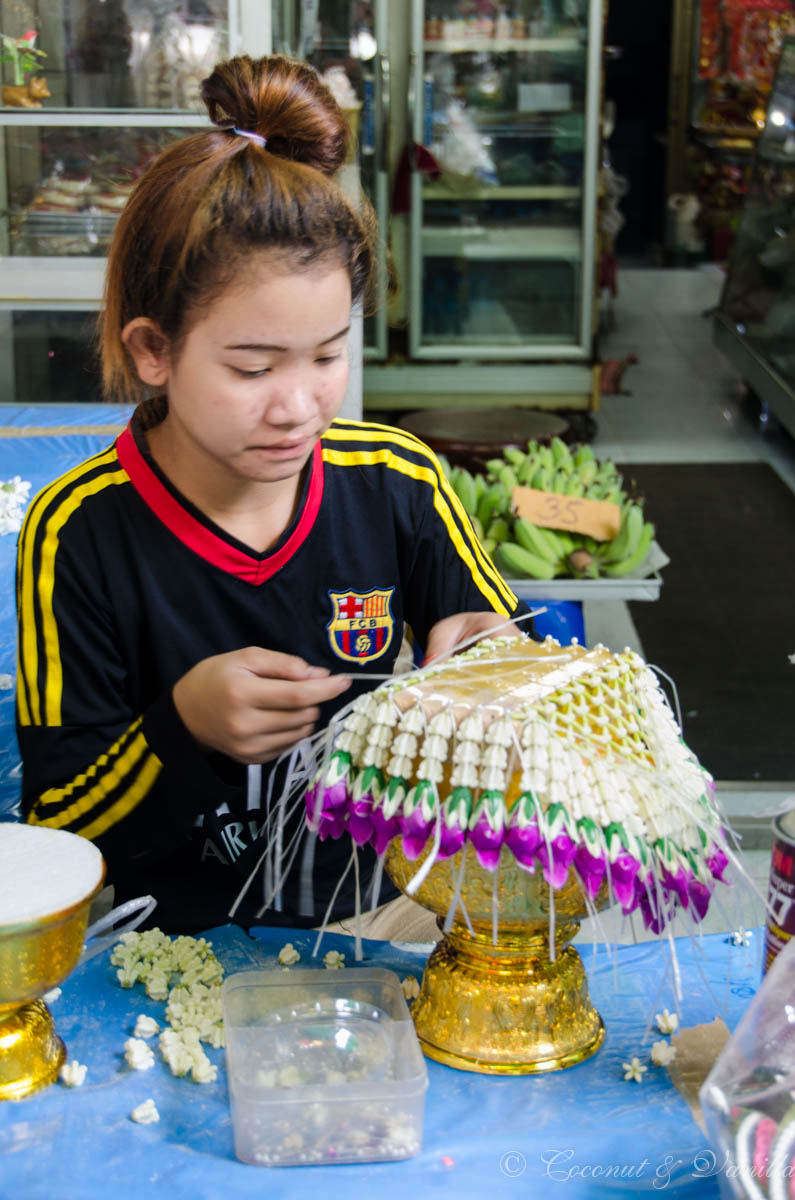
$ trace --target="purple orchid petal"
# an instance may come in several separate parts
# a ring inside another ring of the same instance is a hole
[[[631,912],[637,905],[635,889],[635,881],[641,865],[628,851],[622,850],[613,862],[609,862],[608,871],[614,895],[625,913]]]
[[[474,826],[468,831],[468,839],[472,844],[479,862],[486,870],[495,870],[499,864],[501,847],[505,837],[505,831],[502,827],[495,830],[485,813],[481,813]]]
[[[442,859],[449,858],[456,854],[464,845],[466,838],[466,829],[456,822],[448,823],[443,814],[441,825],[441,838],[437,858]]]
[[[334,781],[323,790],[323,799],[322,803],[324,812],[333,809],[339,808],[345,805],[349,799],[349,777],[346,775],[341,778]]]
[[[688,908],[690,902],[689,885],[693,875],[680,865],[675,872],[664,866],[661,873],[661,882],[664,889],[675,895],[682,908]]]
[[[384,853],[392,839],[400,833],[400,816],[385,817],[381,808],[376,808],[372,811],[370,820],[371,828],[370,840],[377,854],[380,855]]]
[[[504,841],[513,854],[518,866],[529,873],[535,873],[538,846],[544,841],[535,817],[529,824],[522,826],[518,824],[511,825],[506,831]]]
[[[595,855],[581,842],[576,849],[574,860],[574,865],[586,895],[592,900],[597,896],[605,876],[607,868],[607,863],[604,854]]]
[[[569,867],[574,859],[576,852],[576,845],[564,830],[549,842],[543,838],[537,849],[536,854],[539,861],[542,865],[544,877],[552,889],[559,889],[564,885],[568,876]]]
[[[437,857],[441,859],[447,859],[459,852],[465,843],[469,820],[472,808],[472,793],[467,787],[457,786],[444,803],[441,812],[440,842]]]
[[[724,883],[723,874],[729,863],[729,858],[725,853],[718,845],[714,845],[710,854],[706,856],[706,862],[709,869],[714,878]]]
[[[321,813],[318,823],[317,834],[321,841],[325,841],[328,838],[337,839],[342,836],[346,828],[345,813],[339,810],[335,810],[329,813],[325,812]]]
[[[419,857],[427,842],[434,825],[434,820],[426,818],[423,814],[419,804],[408,817],[404,816],[400,818],[400,827],[402,835],[402,843],[405,856],[411,861]]]
[[[373,797],[367,793],[350,804],[348,810],[348,828],[350,835],[357,846],[361,847],[370,841],[373,830]]]
[[[638,903],[643,919],[645,927],[656,934],[662,933],[666,926],[672,919],[675,911],[673,906],[660,908],[662,897],[651,882],[651,887],[647,884],[640,892]]]
[[[404,833],[402,837],[402,846],[404,854],[407,860],[412,861],[416,860],[422,853],[429,839],[430,833],[423,834],[409,835]]]
[[[703,919],[707,912],[711,898],[711,893],[709,888],[699,880],[692,878],[689,884],[689,896],[697,917],[699,921]]]

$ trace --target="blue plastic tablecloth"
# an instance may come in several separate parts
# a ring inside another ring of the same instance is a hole
[[[126,422],[130,409],[115,405],[75,405],[56,404],[39,406],[0,405],[0,483],[18,476],[31,483],[30,500],[43,487],[65,472],[111,444]],[[17,537],[12,534],[0,535],[0,676],[16,676],[16,635],[14,585]],[[0,820],[12,817],[16,812],[19,790],[19,758],[14,727],[14,690],[0,687]]]
[[[51,1008],[58,1028],[70,1057],[88,1065],[86,1084],[73,1090],[59,1083],[25,1100],[0,1104],[0,1197],[4,1200],[102,1200],[109,1194],[126,1199],[215,1200],[232,1196],[317,1200],[318,1195],[386,1200],[445,1195],[470,1198],[560,1196],[561,1200],[667,1194],[707,1199],[718,1196],[719,1165],[710,1156],[708,1144],[665,1070],[650,1065],[642,1084],[624,1081],[622,1064],[636,1054],[648,1063],[650,1043],[661,1035],[648,1024],[661,1007],[674,1008],[668,946],[657,942],[583,953],[593,998],[607,1026],[604,1047],[585,1064],[549,1075],[502,1078],[458,1071],[430,1061],[423,1146],[417,1157],[392,1163],[276,1168],[248,1166],[235,1159],[223,1050],[207,1052],[220,1065],[216,1082],[204,1086],[171,1075],[160,1057],[150,1071],[133,1071],[124,1065],[124,1045],[140,1012],[155,1016],[162,1025],[164,1006],[148,999],[140,986],[124,991],[116,982],[108,950],[75,970]],[[756,991],[760,978],[757,932],[749,947],[735,946],[723,935],[675,943],[684,993],[682,1024],[689,1027],[722,1016],[733,1029]],[[276,966],[277,951],[289,940],[302,952],[301,967],[322,962],[310,958],[316,934],[279,928],[256,928],[250,936],[232,926],[207,932],[226,971]],[[420,978],[427,949],[365,940],[363,965],[377,965]],[[152,1096],[162,1119],[145,1127],[129,1120],[131,1109]],[[338,948],[353,967],[353,939],[326,934],[319,953]]]

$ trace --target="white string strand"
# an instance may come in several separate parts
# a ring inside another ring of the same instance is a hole
[[[328,924],[335,903],[343,883],[355,861],[355,845],[345,868],[340,877],[327,907],[325,915],[319,929],[312,953],[312,957],[316,957],[322,938]]]

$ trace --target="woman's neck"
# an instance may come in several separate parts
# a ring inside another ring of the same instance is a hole
[[[193,456],[180,454],[164,422],[146,431],[148,450],[156,464],[183,496],[220,528],[257,553],[263,553],[276,544],[295,517],[307,472],[311,469],[311,459],[299,474],[281,480],[261,481],[232,476],[211,459],[199,463]]]

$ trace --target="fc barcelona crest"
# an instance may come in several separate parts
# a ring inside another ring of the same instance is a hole
[[[390,603],[394,589],[376,590],[365,593],[349,592],[328,592],[333,606],[333,616],[327,627],[331,646],[337,656],[348,661],[361,662],[375,660],[385,653],[392,641],[394,624]]]

